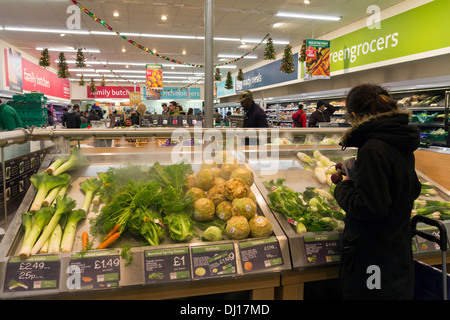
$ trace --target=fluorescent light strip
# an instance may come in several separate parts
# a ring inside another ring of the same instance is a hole
[[[60,33],[69,34],[86,34],[86,35],[90,34],[89,31],[80,30],[64,29],[52,29],[38,28],[18,27],[4,27],[4,30],[10,31],[31,32],[55,33],[62,34]]]
[[[79,49],[69,48],[54,48],[48,47],[50,48],[45,48],[49,50],[47,51],[60,52],[77,52],[78,50]],[[86,49],[87,52],[96,53],[100,53],[100,50],[96,49]],[[36,50],[40,51],[44,49],[44,47],[36,47]]]
[[[278,12],[275,16],[284,17],[296,18],[305,19],[323,20],[332,21],[338,21],[342,18],[340,17],[335,16],[319,15],[315,15],[298,13]]]
[[[238,55],[224,54],[218,54],[218,57],[221,58],[239,58],[242,56]],[[254,55],[248,55],[243,57],[245,58],[243,59],[257,59],[258,57]]]

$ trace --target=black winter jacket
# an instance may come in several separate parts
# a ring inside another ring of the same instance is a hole
[[[245,111],[243,126],[245,128],[265,128],[269,127],[266,114],[264,110],[254,102],[253,102],[249,109]]]
[[[420,131],[415,127],[408,125],[410,112],[396,110],[394,111],[373,116],[354,126],[344,133],[341,144],[344,147],[357,147],[358,151],[353,180],[344,180],[337,185],[334,192],[337,203],[346,211],[345,226],[343,234],[343,251],[341,263],[341,281],[344,299],[413,299],[414,275],[410,218],[414,200],[419,196],[421,187],[415,171],[414,151],[420,146]],[[381,276],[380,289],[368,289],[367,282],[374,283],[370,266],[377,266]]]

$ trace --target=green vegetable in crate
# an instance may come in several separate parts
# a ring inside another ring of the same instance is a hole
[[[298,151],[297,156],[302,162],[309,164],[313,164],[314,162],[314,161],[311,157],[304,153],[300,152],[299,153]]]
[[[194,236],[194,232],[193,228],[194,222],[190,216],[182,213],[176,213],[168,215],[164,216],[164,221],[168,226],[169,233],[172,239],[178,241],[183,241],[190,240]]]
[[[66,175],[56,176],[49,175],[48,173],[36,173],[30,177],[30,180],[37,190],[35,197],[31,206],[30,211],[36,211],[40,209],[47,195],[52,189],[62,185],[66,184],[70,181],[70,177]]]
[[[270,220],[263,216],[255,216],[249,220],[250,234],[251,237],[268,237],[272,234],[273,230],[272,224],[271,224]]]
[[[87,214],[93,198],[95,194],[102,185],[102,181],[100,179],[94,178],[89,178],[80,183],[80,187],[84,192],[84,199],[83,203],[82,208],[86,213]]]
[[[159,245],[164,238],[164,233],[165,231],[164,226],[162,223],[162,218],[161,214],[156,210],[158,209],[152,207],[148,208],[144,208],[140,207],[135,210],[133,214],[132,214],[128,223],[128,230],[132,233],[136,235],[141,236],[147,241],[149,245],[154,246]]]
[[[43,172],[45,172],[51,175],[55,170],[68,160],[68,157],[59,157]]]
[[[24,228],[25,232],[21,248],[19,254],[20,259],[25,259],[29,257],[32,249],[39,236],[44,228],[48,223],[52,217],[54,209],[54,207],[43,207],[35,213],[26,213],[22,214],[22,224]]]
[[[202,240],[207,241],[218,241],[223,240],[223,235],[221,229],[215,226],[209,226],[204,232],[202,236]]]
[[[48,249],[48,253],[51,254],[56,254],[60,252],[60,247],[62,236],[62,229],[60,224],[57,224],[53,231],[48,240],[47,240],[49,244]]]
[[[67,161],[62,164],[54,171],[53,170],[53,175],[59,175],[65,172],[73,171],[80,168],[87,166],[89,162],[87,158],[80,150],[76,145],[72,150],[69,156]]]
[[[67,221],[65,224],[60,247],[62,252],[71,252],[76,234],[77,226],[80,220],[86,218],[86,212],[83,208],[78,210],[72,211],[68,214]]]
[[[49,238],[53,231],[56,226],[63,217],[64,215],[68,214],[71,210],[75,208],[76,204],[76,201],[69,197],[65,195],[63,196],[57,196],[56,201],[54,213],[48,224],[45,226],[41,234],[31,250],[31,254],[33,255],[37,253]]]
[[[66,173],[64,173],[59,176],[65,177],[67,179],[67,183],[63,185],[61,185],[50,190],[42,203],[42,206],[48,206],[52,205],[57,196],[61,193],[59,192],[65,192],[69,186],[71,177]]]

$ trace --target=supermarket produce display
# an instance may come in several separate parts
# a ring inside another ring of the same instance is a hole
[[[38,295],[49,295],[72,291],[66,281],[59,281],[70,277],[62,266],[80,266],[87,270],[90,258],[101,257],[113,264],[104,266],[103,272],[109,274],[110,279],[98,280],[103,274],[94,274],[92,270],[81,274],[81,289],[87,290],[153,283],[197,280],[228,276],[237,277],[249,274],[276,272],[290,269],[289,251],[285,237],[268,207],[255,199],[259,193],[254,183],[253,172],[231,156],[232,163],[221,164],[213,160],[197,166],[183,162],[174,164],[170,162],[170,154],[157,154],[158,161],[148,164],[142,159],[142,163],[128,163],[124,155],[117,155],[119,162],[110,163],[111,157],[84,155],[76,145],[68,155],[52,157],[52,162],[45,162],[38,173],[32,177],[34,189],[30,189],[21,207],[27,209],[14,219],[19,227],[12,243],[2,243],[10,253],[1,264],[3,286],[2,297],[7,298]],[[184,261],[184,267],[158,269],[152,261],[152,246],[164,257],[169,251],[179,251]],[[49,267],[49,273],[31,272],[30,278],[21,282],[24,286],[11,284],[19,277],[21,263],[32,263],[32,261],[55,264],[59,261],[59,266]],[[37,278],[46,287],[37,287]],[[222,154],[218,154],[214,160],[219,160]]]

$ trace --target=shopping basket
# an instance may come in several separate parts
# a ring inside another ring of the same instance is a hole
[[[450,286],[450,275],[447,274],[446,267],[447,237],[447,232],[444,224],[441,221],[418,215],[413,217],[411,222],[412,236],[419,236],[427,240],[434,242],[438,244],[442,253],[442,270],[426,264],[417,260],[414,260],[415,270],[415,281],[414,300],[438,300],[440,299],[447,300],[449,294],[448,289]],[[437,227],[439,231],[439,236],[427,233],[423,231],[417,230],[417,224],[418,222]]]

